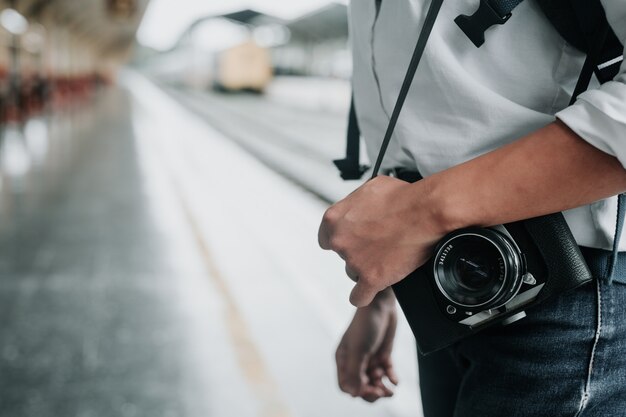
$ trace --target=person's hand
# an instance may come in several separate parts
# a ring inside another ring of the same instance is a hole
[[[428,260],[435,243],[445,235],[445,230],[441,225],[446,223],[439,220],[440,213],[432,202],[431,193],[424,181],[412,184],[390,177],[380,176],[364,184],[348,196],[328,209],[323,218],[318,234],[319,244],[323,249],[332,250],[346,261],[346,274],[357,283],[350,296],[350,302],[357,307],[367,306],[374,298],[376,294],[404,278]]]
[[[336,360],[339,388],[354,397],[360,397],[369,402],[373,402],[381,398],[393,396],[393,392],[386,380],[396,385],[398,380],[392,365],[391,354],[397,323],[397,316],[393,294],[388,290],[378,295],[369,306],[357,309],[353,319],[343,336],[336,352]]]

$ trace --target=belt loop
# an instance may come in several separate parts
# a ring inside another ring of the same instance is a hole
[[[626,211],[626,194],[620,194],[618,197],[618,206],[617,213],[616,226],[613,245],[613,249],[608,269],[605,277],[609,284],[612,283],[614,276],[617,262],[618,258],[619,248],[619,244],[621,237],[623,229]]]

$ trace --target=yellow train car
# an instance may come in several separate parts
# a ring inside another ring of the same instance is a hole
[[[251,40],[248,41],[219,52],[216,56],[215,74],[214,85],[217,89],[228,91],[249,91],[262,92],[271,81],[273,75],[271,57],[269,51],[265,48],[260,46],[255,42]]]
[[[273,79],[273,67],[270,51],[266,48],[259,46],[253,39],[249,39],[232,46],[219,50],[208,51],[195,44],[185,44],[151,59],[142,69],[151,76],[160,81],[174,86],[185,87],[198,90],[211,89],[226,92],[249,91],[261,93]]]

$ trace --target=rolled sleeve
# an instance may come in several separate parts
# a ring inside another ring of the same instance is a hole
[[[597,148],[617,158],[626,169],[626,83],[618,81],[611,81],[597,89],[589,91],[581,95],[575,104],[557,113],[556,117],[567,125],[582,138]]]
[[[597,148],[617,158],[626,169],[626,62],[623,62],[619,73],[614,80],[594,89],[581,94],[575,104],[557,113],[556,117],[567,125],[582,138]],[[626,0],[602,0],[609,23],[620,40],[626,45]]]

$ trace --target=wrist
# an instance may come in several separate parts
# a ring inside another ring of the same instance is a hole
[[[414,207],[412,211],[414,215],[414,223],[416,230],[421,231],[426,230],[437,240],[449,233],[467,226],[458,216],[457,210],[453,207],[451,197],[446,190],[443,183],[438,175],[434,175],[411,185],[412,189],[412,196]]]
[[[396,307],[396,301],[395,296],[390,286],[384,290],[379,292],[374,299],[370,306],[383,310],[390,311],[395,311]]]

